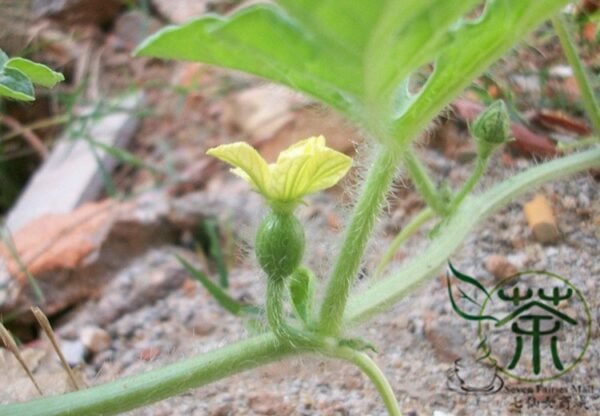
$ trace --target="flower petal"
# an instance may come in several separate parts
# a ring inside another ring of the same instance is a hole
[[[351,158],[326,146],[324,136],[318,136],[301,141],[282,152],[278,158],[277,163],[270,166],[272,182],[271,194],[278,199],[285,201],[291,201],[296,200],[307,194],[328,188],[336,184],[350,169],[352,162]]]
[[[309,167],[311,163],[311,156],[299,153],[297,156],[291,157],[278,158],[277,163],[269,165],[271,181],[269,192],[277,201],[287,202],[295,201],[305,195],[310,183],[310,177],[307,173]]]
[[[319,149],[326,148],[325,143],[325,138],[322,136],[314,136],[307,139],[302,140],[292,145],[285,150],[281,152],[278,157],[277,162],[278,162],[284,159],[295,157],[308,154],[308,155],[316,153]]]
[[[222,145],[209,149],[206,153],[223,161],[235,167],[232,172],[246,180],[256,189],[267,196],[267,191],[269,179],[269,168],[266,162],[254,148],[245,142],[238,142],[230,144]]]
[[[332,187],[344,177],[352,166],[352,158],[344,154],[329,148],[324,148],[311,158],[310,177],[310,184],[305,193],[311,193]]]

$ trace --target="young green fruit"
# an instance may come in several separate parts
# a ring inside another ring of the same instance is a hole
[[[293,214],[289,212],[275,212],[273,211],[263,220],[258,230],[256,237],[256,253],[260,265],[270,278],[277,279],[283,279],[292,274],[300,265],[304,252],[305,240],[303,227]]]

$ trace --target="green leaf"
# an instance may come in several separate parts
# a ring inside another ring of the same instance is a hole
[[[382,13],[389,2],[385,0],[371,0],[367,1],[347,0],[276,0],[294,19],[297,19],[304,28],[322,38],[327,39],[332,45],[341,46],[349,53],[360,59],[369,42],[372,30],[377,24],[381,17]]]
[[[367,70],[369,94],[375,95],[392,93],[413,71],[435,59],[437,55],[453,41],[452,27],[459,22],[464,14],[472,9],[481,0],[466,0],[441,2],[437,0],[404,0],[389,3],[375,32],[370,46],[368,58],[371,63]]]
[[[433,118],[477,76],[512,47],[528,32],[558,11],[563,6],[569,2],[565,0],[538,0],[534,1],[516,0],[489,0],[484,14],[476,20],[463,22],[451,32],[452,42],[440,48],[433,73],[418,94],[410,98],[410,104],[401,108],[393,124],[393,136],[399,141],[405,143],[415,137],[429,122]]]
[[[59,73],[53,71],[45,66],[23,58],[9,58],[5,52],[0,49],[0,97],[4,97],[22,101],[33,101],[35,98],[33,83],[49,87],[53,87],[58,82],[62,81],[65,78]]]
[[[89,144],[100,149],[116,159],[121,162],[138,168],[146,169],[154,173],[162,173],[163,171],[155,166],[147,163],[130,152],[115,146],[108,145],[104,143],[94,140],[90,138],[86,138]]]
[[[147,39],[135,51],[136,55],[204,62],[247,72],[284,84],[318,98],[341,110],[347,110],[354,105],[361,88],[360,63],[350,55],[321,39],[314,38],[276,7],[262,4],[243,9],[227,18],[208,15],[180,26],[170,26]]]
[[[289,284],[289,289],[293,307],[296,313],[300,319],[307,324],[310,324],[312,317],[312,312],[314,297],[315,278],[312,272],[307,267],[299,267],[291,276]]]
[[[192,265],[180,256],[176,256],[177,259],[187,271],[189,273],[200,283],[205,287],[208,292],[212,295],[219,305],[232,314],[238,316],[245,314],[257,315],[261,313],[260,309],[251,305],[245,305],[237,301],[224,291],[221,287],[216,284],[201,271]]]
[[[436,115],[475,78],[527,33],[566,4],[569,0],[487,0],[485,13],[479,18],[469,20],[464,17],[483,1],[479,0],[440,1],[436,0],[373,0],[367,1],[345,0],[276,0],[281,7],[270,5],[258,5],[243,9],[228,17],[206,16],[184,25],[166,28],[148,39],[136,50],[139,55],[198,61],[249,72],[282,84],[315,97],[363,123],[369,131],[387,143],[404,145],[418,135]],[[418,95],[412,95],[408,88],[416,70],[431,64],[436,69]]]
[[[60,73],[52,70],[48,67],[44,65],[24,58],[14,57],[5,62],[4,66],[5,70],[8,68],[20,71],[30,79],[32,83],[43,86],[43,87],[52,88],[58,83],[64,80],[64,76]]]
[[[219,284],[222,288],[226,289],[229,285],[227,265],[223,251],[221,247],[221,241],[219,235],[219,226],[218,222],[215,218],[211,217],[204,220],[200,225],[202,237],[207,240],[206,243],[206,251],[210,258],[215,264],[219,278]]]
[[[0,97],[6,97],[21,101],[32,101],[35,99],[33,86],[29,78],[20,72],[20,71],[8,68],[3,68],[0,72]]]

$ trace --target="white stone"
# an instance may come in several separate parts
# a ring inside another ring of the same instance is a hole
[[[115,166],[117,161],[99,148],[92,149],[92,145],[82,137],[69,137],[68,133],[60,139],[48,158],[36,172],[9,213],[5,224],[13,233],[30,221],[43,215],[68,213],[84,202],[94,200],[103,189],[103,179],[94,152],[97,154],[106,172],[110,172]],[[139,92],[120,99],[113,103],[115,110],[95,120],[89,120],[85,131],[89,138],[103,145],[114,147],[125,147],[137,129],[138,121],[135,110],[140,107],[143,97]]]
[[[82,343],[78,340],[73,341],[67,340],[62,340],[60,343],[60,348],[62,353],[65,358],[66,362],[72,367],[76,366],[84,360],[85,354],[85,348]]]

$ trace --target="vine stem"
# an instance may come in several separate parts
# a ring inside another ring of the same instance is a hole
[[[263,365],[293,354],[294,350],[289,344],[281,343],[271,332],[229,345],[219,349],[154,370],[141,374],[122,378],[112,382],[62,395],[46,397],[24,403],[0,405],[0,416],[50,416],[83,415],[114,415],[174,396],[242,371]]]
[[[360,323],[390,307],[425,281],[446,264],[447,260],[456,250],[475,226],[508,202],[539,185],[587,169],[600,167],[600,145],[594,148],[542,164],[515,175],[486,191],[474,197],[467,197],[454,214],[444,224],[438,235],[424,252],[404,267],[386,278],[380,280],[358,296],[351,298],[345,313],[345,323],[350,326]]]
[[[280,340],[286,337],[285,330],[284,332],[285,322],[283,308],[283,300],[285,288],[285,281],[281,279],[268,278],[267,285],[266,307],[268,323],[271,329]]]
[[[282,279],[273,279],[269,278],[267,285],[267,299],[266,304],[267,318],[270,328],[280,342],[290,345],[293,349],[306,348],[311,349],[315,344],[320,342],[322,338],[315,334],[307,332],[299,328],[292,326],[286,322],[286,318],[284,306],[285,293],[287,288],[286,281]]]
[[[330,356],[348,361],[352,363],[362,370],[365,375],[369,378],[377,390],[385,405],[389,416],[402,416],[400,408],[392,388],[384,374],[376,364],[366,353],[357,351],[347,347],[338,347],[333,350],[324,353]]]
[[[445,214],[445,204],[425,168],[420,161],[417,156],[410,151],[409,151],[404,154],[403,158],[410,177],[416,189],[427,204],[430,207],[437,213],[441,215]]]
[[[321,305],[319,325],[322,333],[334,336],[340,333],[342,326],[342,320],[350,288],[358,273],[364,252],[386,196],[395,175],[401,152],[391,150],[385,146],[379,145],[367,177],[363,184],[360,196],[353,210],[350,223],[346,228],[341,249],[330,277],[324,298]]]
[[[593,128],[597,136],[600,136],[600,106],[596,98],[588,76],[581,60],[577,52],[574,40],[567,29],[567,23],[564,17],[559,13],[552,18],[552,23],[558,36],[565,55],[574,72],[574,75],[581,93],[584,106],[588,116],[592,122]]]
[[[389,246],[379,263],[375,271],[374,276],[375,278],[381,276],[385,268],[390,262],[401,245],[413,235],[425,223],[430,219],[435,216],[435,212],[430,207],[426,207],[417,214],[397,235]]]
[[[473,189],[483,175],[486,169],[488,163],[489,157],[477,156],[476,163],[473,171],[469,178],[463,185],[452,200],[448,207],[448,215],[451,215],[455,211],[465,198]]]

